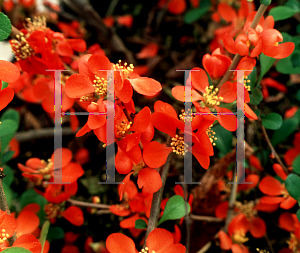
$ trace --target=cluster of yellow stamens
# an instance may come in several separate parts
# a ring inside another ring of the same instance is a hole
[[[4,229],[1,230],[0,243],[2,243],[6,240],[8,240],[6,239],[10,237],[10,236],[7,232],[6,234],[6,230]]]
[[[16,37],[18,39],[13,39],[11,42],[11,48],[17,60],[23,60],[31,56],[31,55],[35,53],[28,43],[23,33],[19,33],[21,34],[17,34]]]
[[[248,76],[244,76],[244,86],[249,92],[251,89],[250,84],[249,86],[250,80],[249,81]]]
[[[139,252],[140,253],[150,253],[149,249],[150,248],[146,247]],[[151,253],[155,253],[154,249],[153,251],[152,249]]]
[[[291,251],[295,253],[296,253],[300,251],[300,245],[299,241],[297,237],[294,233],[290,233],[290,238],[287,242],[288,246],[289,244],[289,249],[293,250]]]
[[[266,251],[268,250],[256,248],[256,251],[259,253],[269,253],[269,251]]]
[[[215,135],[216,133],[211,129],[213,125],[210,125],[208,129],[206,130],[206,134],[207,134],[213,146],[217,145],[215,144],[217,143],[213,142],[217,140],[217,136],[216,138]]]
[[[83,96],[78,100],[81,102],[89,102],[94,101],[94,94],[93,93],[89,93],[89,94]]]
[[[171,139],[173,141],[170,144],[173,150],[173,152],[179,155],[185,155],[186,151],[187,153],[187,149],[188,145],[184,143],[184,137],[183,137],[176,135],[174,135],[176,136]]]
[[[30,33],[34,32],[35,31],[42,30],[40,31],[45,31],[47,28],[46,22],[46,18],[43,16],[37,16],[39,17],[34,17],[32,21],[31,18],[26,18],[26,20],[27,24],[24,24],[25,29]]]
[[[232,236],[232,239],[233,243],[242,244],[248,241],[250,239],[248,238],[247,238],[244,230],[238,230],[240,231],[236,231]]]
[[[257,214],[257,210],[254,210],[254,207],[255,205],[253,201],[244,203],[244,204],[240,202],[236,201],[238,202],[235,202],[235,206],[238,208],[240,213],[244,213],[247,218],[251,218],[253,217]]]
[[[96,75],[95,74],[95,79],[93,81],[93,85],[95,89],[95,92],[99,97],[106,96],[107,92],[107,80],[104,78],[103,77],[101,78]]]
[[[43,168],[39,169],[39,172],[43,174],[49,174],[53,168],[53,163],[51,159],[48,159],[47,162],[44,160],[40,161],[46,166]]]
[[[205,106],[209,107],[213,107],[217,105],[220,105],[220,101],[224,100],[223,99],[223,97],[218,97],[217,94],[219,90],[218,88],[214,88],[214,86],[212,85],[205,88],[205,93],[203,95],[204,102]]]
[[[128,77],[129,74],[133,72],[134,67],[133,64],[129,64],[129,66],[127,62],[125,62],[122,66],[121,64],[121,60],[119,60],[117,64],[114,64],[114,70],[119,70],[126,76],[124,77]]]
[[[181,114],[179,115],[179,119],[183,122],[185,122],[186,114],[187,113],[183,110],[181,110]],[[196,117],[192,114],[191,117],[191,121]]]
[[[128,131],[130,128],[132,124],[132,122],[128,122],[128,120],[124,119],[126,120],[124,120],[118,125],[116,125],[117,131],[117,135],[121,137],[125,136],[125,135]]]
[[[47,217],[47,219],[52,219],[56,218],[59,214],[60,213],[60,209],[59,205],[51,203],[49,203],[44,206],[44,210]]]

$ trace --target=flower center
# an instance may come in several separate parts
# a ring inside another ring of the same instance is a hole
[[[121,61],[120,59],[118,62],[118,63],[113,65],[115,71],[116,70],[120,70],[125,76],[125,78],[128,78],[129,74],[133,72],[134,67],[133,64],[129,64],[129,66],[127,62],[125,62],[122,66]]]
[[[57,204],[49,203],[45,205],[44,208],[45,214],[46,212],[47,219],[53,219],[57,217],[60,211],[60,207]]]
[[[233,242],[238,244],[242,244],[248,241],[250,239],[245,236],[245,232],[244,230],[240,230],[236,232],[232,235],[232,238]]]
[[[176,136],[172,138],[172,142],[170,144],[173,150],[173,152],[179,155],[186,155],[184,154],[188,151],[187,150],[188,145],[184,143],[184,137],[181,137],[177,135],[174,135]]]
[[[0,243],[3,243],[6,239],[10,237],[10,236],[7,232],[6,234],[6,230],[4,228],[1,230]]]
[[[128,122],[128,121],[129,120],[125,119],[118,125],[116,125],[117,135],[120,137],[124,137],[130,128],[132,124],[132,122]]]
[[[16,35],[17,40],[15,39],[11,40],[11,48],[17,60],[23,60],[31,56],[34,52],[32,48],[30,46],[25,38],[23,33],[20,33],[20,35]]]
[[[42,161],[43,164],[45,164],[45,167],[40,169],[39,170],[40,173],[43,174],[47,174],[51,173],[53,165],[53,163],[51,159],[48,159],[47,162],[43,160]]]
[[[46,20],[47,19],[43,16],[37,16],[39,17],[34,17],[32,21],[31,18],[26,18],[27,24],[24,24],[25,29],[30,33],[34,33],[32,32],[40,30],[45,31],[47,29]]]
[[[155,253],[155,251],[153,250],[150,252],[148,247],[146,247],[139,252],[140,253]]]
[[[207,134],[213,146],[214,146],[217,144],[213,141],[217,140],[217,136],[216,138],[215,135],[216,133],[211,129],[213,125],[212,123],[206,131],[206,135]]]
[[[251,91],[251,86],[248,84],[251,82],[248,78],[248,76],[244,76],[244,87],[248,90],[246,91]]]
[[[214,86],[212,85],[205,88],[206,93],[203,94],[204,104],[208,107],[210,108],[215,106],[216,105],[220,105],[220,101],[224,100],[223,99],[223,97],[219,97],[216,95],[219,90],[218,88],[214,88]]]
[[[107,80],[104,78],[103,77],[101,78],[96,75],[95,74],[95,79],[93,81],[93,85],[95,89],[95,92],[99,97],[106,96],[107,92]]]
[[[299,240],[298,239],[294,233],[292,233],[290,234],[290,238],[287,242],[288,246],[289,244],[289,249],[293,250],[291,251],[295,253],[299,252],[300,248]]]
[[[244,213],[247,218],[251,218],[255,216],[257,214],[257,210],[252,209],[254,208],[254,202],[251,202],[253,201],[247,203],[247,202],[243,204],[243,203],[237,201],[235,204],[235,205],[239,210],[240,213]]]
[[[191,121],[196,117],[194,115],[190,115],[190,111],[187,117],[186,114],[187,113],[183,110],[181,110],[181,114],[179,115],[179,119],[183,122],[185,122],[185,119],[188,118],[190,119],[191,116]]]

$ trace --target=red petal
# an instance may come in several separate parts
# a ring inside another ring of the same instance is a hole
[[[162,88],[160,83],[157,81],[151,78],[143,77],[139,77],[141,78],[129,79],[129,80],[135,91],[143,95],[152,96],[156,95],[157,93],[161,91]]]
[[[114,214],[120,216],[127,216],[131,214],[131,210],[129,209],[127,209],[121,205],[111,205],[109,208],[110,211]]]
[[[32,252],[33,253],[40,253],[42,249],[40,242],[33,235],[29,234],[25,234],[17,238],[15,242],[13,243],[13,247],[20,247],[25,248]]]
[[[177,114],[174,108],[170,104],[163,102],[159,100],[160,101],[156,101],[154,105],[154,110],[155,112],[159,112],[164,113],[173,117],[177,119]]]
[[[118,151],[115,157],[115,166],[117,171],[121,174],[128,174],[131,170],[133,166],[133,164],[132,162],[124,152],[119,148],[118,147]]]
[[[280,203],[284,200],[284,197],[268,196],[263,196],[262,198],[261,196],[260,203],[263,204],[272,205],[276,205]]]
[[[230,22],[237,18],[236,12],[235,11],[232,7],[225,3],[220,3],[218,6],[218,12],[223,19],[228,22]]]
[[[137,251],[135,247],[135,245],[132,239],[120,233],[114,233],[110,235],[109,235],[106,241],[106,247],[110,253],[121,253],[119,252],[126,253],[136,253]]]
[[[68,208],[63,212],[62,211],[61,216],[68,220],[71,223],[76,226],[79,226],[83,225],[84,221],[83,213],[81,209],[75,206],[72,206]]]
[[[80,39],[69,39],[67,40],[72,49],[79,52],[83,52],[86,51],[86,42],[84,40]]]
[[[150,232],[147,239],[146,244],[149,249],[149,253],[150,252],[154,251],[158,253],[163,253],[165,249],[166,249],[173,244],[174,240],[172,233],[164,229],[158,228],[157,228]]]
[[[235,43],[232,37],[229,36],[229,34],[226,34],[224,37],[223,42],[224,46],[226,49],[228,51],[233,54],[237,53],[236,52],[235,45]]]
[[[248,105],[248,104],[245,103],[244,105],[245,109],[245,114],[248,118],[256,120],[258,119],[257,115],[254,113]]]
[[[218,235],[220,242],[220,248],[224,250],[228,250],[230,249],[232,245],[232,241],[230,237],[225,232],[221,230],[222,231],[219,231]]]
[[[145,146],[144,147],[143,157],[145,162],[149,167],[153,168],[157,168],[161,166],[166,162],[168,155],[172,152],[172,148],[170,147],[166,147],[166,146],[155,141],[151,142]]]
[[[151,193],[155,193],[156,192],[161,188],[162,184],[161,177],[157,170],[150,168],[144,168],[140,170],[138,174],[138,180],[137,182],[140,189],[143,188],[143,191]]]
[[[171,91],[173,96],[178,100],[182,102],[185,102],[185,87],[183,86],[174,86]],[[198,92],[193,89],[191,91],[191,101],[193,102],[198,101],[203,99],[201,95]]]
[[[56,47],[56,51],[59,55],[69,57],[73,55],[73,51],[71,47],[67,42],[68,41],[61,41],[57,43]]]
[[[177,243],[179,244],[175,244],[168,246],[165,250],[164,248],[163,253],[172,253],[176,252],[177,253],[185,253],[186,251],[186,247],[181,244]]]
[[[12,100],[14,96],[14,91],[13,89],[8,87],[9,88],[5,88],[2,90],[0,90],[0,111],[8,105]]]
[[[20,76],[20,71],[18,67],[12,63],[7,61],[1,60],[0,61],[0,80],[4,81],[9,83],[17,81],[17,80]]]
[[[130,102],[131,99],[133,94],[133,90],[130,81],[127,79],[125,79],[123,83],[123,86],[121,90],[119,90],[115,89],[115,94],[122,102],[126,103]]]
[[[136,115],[134,119],[134,123],[130,129],[130,131],[136,131],[141,133],[145,131],[150,123],[151,116],[151,112],[149,108],[149,107],[146,106]]]
[[[291,213],[287,212],[283,212],[285,213],[281,213],[279,217],[278,224],[281,228],[287,231],[292,232],[295,230],[295,226],[296,224],[294,219]]]
[[[18,236],[25,234],[30,234],[34,232],[38,227],[40,223],[38,216],[34,213],[30,211],[22,210],[18,216],[16,220],[17,222],[17,230]]]
[[[294,50],[295,46],[296,45],[292,42],[287,42],[285,43],[280,44],[277,46],[270,46],[264,47],[263,52],[266,55],[276,59],[280,59],[285,58],[291,55]]]
[[[288,197],[280,203],[280,207],[283,209],[287,210],[292,208],[297,202],[295,199],[290,196]]]
[[[222,102],[230,103],[236,100],[237,98],[237,89],[236,82],[232,83],[229,80],[222,85],[218,94],[218,96],[223,98]]]
[[[186,4],[185,0],[171,0],[168,5],[168,11],[171,13],[175,15],[179,15],[183,13],[186,9]]]
[[[282,192],[284,189],[280,182],[276,179],[271,176],[265,176],[261,181],[259,185],[259,189],[265,194],[272,196],[278,196],[282,194]]]
[[[137,54],[137,58],[140,59],[148,58],[149,57],[153,57],[157,55],[159,48],[157,44],[155,43],[149,43],[149,44],[142,48],[140,52]]]
[[[255,238],[260,238],[264,237],[264,236],[266,232],[266,226],[265,221],[258,217],[254,217],[256,218],[252,218],[250,224],[250,231],[251,235]]]
[[[218,112],[224,113],[228,113],[228,115],[218,115],[218,119],[221,126],[222,126],[229,131],[236,131],[237,127],[237,119],[235,115],[232,115],[232,113],[229,109],[225,108],[222,108],[218,107],[217,112],[220,113]]]
[[[94,92],[94,88],[88,76],[80,74],[74,74],[68,78],[65,84],[65,91],[67,95],[71,98],[79,98],[89,93],[93,93]]]
[[[219,218],[226,218],[229,205],[229,202],[227,201],[225,201],[221,203],[216,207],[215,212],[215,216]]]
[[[191,72],[191,81],[192,87],[198,90],[198,91],[205,92],[205,88],[208,87],[209,83],[208,81],[208,77],[206,73],[203,69],[196,67],[197,68],[193,68]],[[193,96],[193,93],[192,94]]]
[[[275,163],[274,165],[273,163],[273,169],[278,176],[283,180],[284,180],[288,177],[287,176],[286,172],[285,172],[280,164]]]
[[[177,128],[177,124],[176,124],[178,120],[173,117],[168,115],[164,113],[158,112],[154,112],[151,116],[151,121],[154,127],[163,132],[173,137],[175,136]]]
[[[71,162],[65,167],[63,167],[62,172],[62,181],[64,182],[68,182],[72,183],[78,181],[76,180],[84,174],[84,171],[81,166],[77,163]]]

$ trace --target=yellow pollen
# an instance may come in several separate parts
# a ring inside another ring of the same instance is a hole
[[[94,94],[93,93],[89,93],[89,94],[83,96],[78,100],[81,102],[90,102],[94,100]]]
[[[16,35],[16,39],[11,40],[11,48],[17,60],[23,60],[27,58],[32,56],[34,53],[33,49],[30,46],[25,38],[23,33],[19,34],[21,35]]]
[[[206,134],[207,134],[213,146],[217,145],[216,144],[215,141],[217,140],[217,136],[216,138],[215,135],[216,133],[211,129],[213,125],[210,125],[208,129],[206,130]]]
[[[95,89],[95,92],[99,97],[106,96],[107,92],[107,80],[104,78],[103,77],[101,78],[96,75],[95,74],[95,79],[93,81],[93,85]]]
[[[239,209],[239,213],[244,213],[247,218],[251,218],[255,216],[257,214],[257,210],[255,210],[253,209],[255,205],[253,201],[242,203],[237,201],[236,203],[235,201],[235,206]]]
[[[234,243],[242,244],[248,241],[250,239],[245,236],[245,232],[244,230],[240,230],[236,232],[232,235],[232,239]]]
[[[209,108],[213,107],[217,105],[220,105],[220,103],[223,99],[223,97],[218,97],[217,94],[219,90],[220,89],[216,88],[214,90],[214,86],[212,85],[205,88],[205,90],[206,91],[203,95],[204,102],[205,106],[209,107]]]
[[[293,253],[296,253],[300,251],[300,245],[299,241],[297,237],[294,233],[292,233],[290,234],[290,238],[287,242],[288,246],[289,244],[289,249],[291,249]]]
[[[45,16],[36,16],[38,17],[34,17],[32,21],[31,18],[26,18],[26,24],[24,24],[25,29],[30,33],[34,32],[39,30],[44,31],[47,29],[46,20]]]
[[[129,74],[133,72],[134,68],[133,64],[129,64],[129,66],[127,62],[125,62],[122,66],[122,61],[120,60],[119,59],[118,63],[113,65],[114,70],[120,70],[125,76],[125,78],[128,78]]]
[[[185,122],[186,114],[184,110],[181,110],[181,114],[179,115],[179,119],[183,122]],[[191,121],[196,117],[193,115],[191,115]]]
[[[49,203],[44,206],[45,213],[47,217],[47,219],[52,219],[57,217],[60,211],[60,207],[57,204]]]
[[[143,249],[138,253],[150,253],[149,248],[148,247],[146,247]],[[152,253],[156,253],[153,249],[151,252]]]
[[[247,81],[248,77],[246,76],[244,76],[244,87],[248,90],[246,91],[251,91],[251,86],[246,84],[248,83],[248,84],[252,81],[248,80]]]
[[[0,244],[4,242],[6,239],[10,237],[11,236],[7,233],[5,233],[6,231],[7,230],[3,229],[0,231],[2,232],[0,238]]]
[[[176,136],[171,139],[173,141],[170,144],[173,150],[173,152],[177,154],[178,155],[186,155],[184,154],[188,151],[187,150],[188,145],[184,143],[184,137],[181,137],[177,135],[174,135]]]
[[[130,128],[132,124],[132,122],[128,122],[128,120],[127,119],[123,120],[119,125],[116,125],[117,131],[117,135],[120,137],[124,137]]]

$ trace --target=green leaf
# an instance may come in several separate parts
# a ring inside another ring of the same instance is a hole
[[[208,12],[211,6],[211,2],[208,0],[202,0],[201,3],[201,7],[197,8],[198,9],[193,9],[189,11],[186,12],[184,16],[184,21],[186,24],[190,24],[200,19],[204,14]]]
[[[273,8],[272,8],[269,13],[269,15],[273,16],[275,22],[276,21],[283,20],[287,19],[291,17],[299,11],[296,9],[294,9],[288,6],[278,6]]]
[[[2,86],[1,90],[7,87],[9,83],[2,81]]]
[[[163,214],[158,224],[159,225],[163,222],[167,220],[174,220],[179,219],[183,217],[190,212],[190,207],[188,203],[184,201],[183,197],[182,197],[178,195],[174,195],[167,201]]]
[[[231,151],[232,141],[232,132],[229,131],[224,128],[220,125],[217,125],[213,127],[213,131],[216,133],[215,136],[217,139],[216,141],[215,139],[216,146],[222,154],[222,156],[227,154],[227,153]]]
[[[135,228],[138,229],[143,229],[147,228],[147,225],[145,221],[141,219],[139,219],[135,221]]]
[[[298,201],[300,200],[300,177],[298,175],[291,173],[293,174],[288,175],[288,176],[285,181],[285,186],[291,197],[292,197]]]
[[[12,159],[13,155],[14,155],[15,151],[8,151],[4,153],[0,159],[0,165],[4,165],[5,164]]]
[[[26,190],[21,196],[19,200],[21,207],[22,208],[29,204],[33,203],[37,203],[40,207],[41,208],[37,215],[41,219],[39,220],[43,220],[45,216],[44,206],[48,203],[46,199],[35,191],[34,189],[28,189],[30,190]]]
[[[297,0],[289,0],[283,5],[286,6],[287,6],[296,10],[299,12],[300,12],[300,2]]]
[[[248,80],[250,80],[250,84],[249,82],[251,90],[253,90],[256,84],[257,78],[257,68],[255,67],[254,66],[253,70],[248,77]]]
[[[277,130],[274,133],[271,139],[271,143],[275,146],[288,138],[297,128],[299,124],[299,118],[297,114],[297,113],[291,118],[290,118],[283,120],[281,127]]]
[[[12,134],[17,131],[18,126],[16,122],[14,120],[10,119],[5,119],[7,120],[1,120],[0,129],[0,137],[4,137],[4,136]]]
[[[5,111],[1,117],[0,121],[1,120],[2,121],[8,119],[10,119],[16,122],[18,125],[19,127],[20,120],[20,116],[18,112],[16,110],[12,109],[9,109]]]
[[[260,89],[256,87],[256,88],[253,89],[250,95],[250,103],[253,105],[257,105],[263,100],[263,96],[261,91]]]
[[[4,13],[0,12],[0,41],[2,41],[8,38],[11,32],[12,28],[11,23],[9,19]]]
[[[294,172],[300,175],[300,155],[298,155],[294,160],[292,165],[293,169],[293,173]]]
[[[3,182],[4,183],[8,186],[10,186],[13,181],[14,177],[14,174],[12,168],[6,165],[5,164],[4,169],[3,171],[6,176],[4,177]]]
[[[261,55],[260,53],[260,62],[261,70],[258,82],[256,83],[260,83],[260,82],[263,77],[268,71],[271,67],[275,61],[277,59],[272,58],[267,56],[262,53]]]
[[[10,247],[12,248],[8,248],[2,251],[2,252],[7,253],[33,253],[27,249],[20,247]]]
[[[300,209],[298,209],[298,212],[297,210],[296,215],[300,223]]]
[[[286,74],[299,74],[300,72],[300,63],[298,58],[300,57],[300,50],[299,48],[295,48],[294,52],[289,56],[286,58],[280,59],[276,65],[276,70],[281,73]]]
[[[281,115],[280,115],[276,113],[271,113],[266,116],[262,117],[262,124],[265,128],[273,130],[276,130],[280,128],[282,124],[282,120],[283,122]]]
[[[42,246],[42,248],[41,252],[43,252],[44,246],[46,240],[50,225],[50,223],[47,219],[47,221],[45,221],[42,227],[39,240]]]
[[[51,240],[58,239],[63,239],[65,235],[65,234],[62,228],[60,227],[50,227],[49,230],[48,234],[47,239],[51,241]]]

